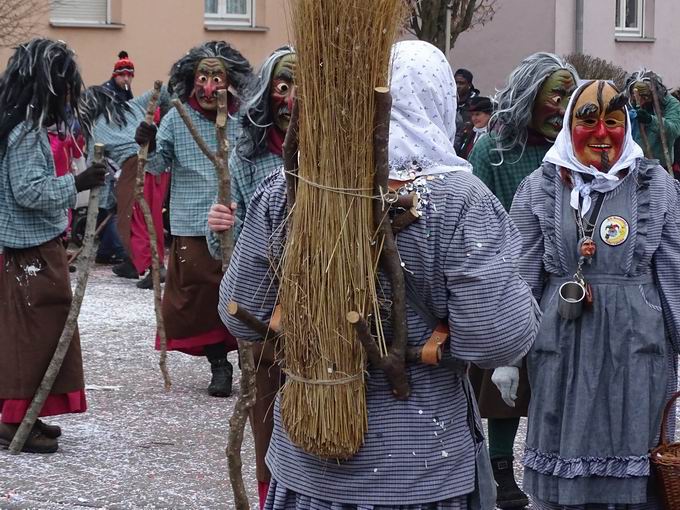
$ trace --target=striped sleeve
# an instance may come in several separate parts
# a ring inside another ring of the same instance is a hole
[[[245,223],[238,240],[227,271],[221,282],[219,308],[222,320],[234,336],[243,340],[258,340],[259,336],[239,321],[226,313],[226,306],[230,301],[234,301],[263,322],[268,322],[277,300],[278,292],[278,281],[275,274],[276,260],[278,258],[276,245],[281,234],[280,230],[286,207],[285,184],[282,174],[276,173],[263,181],[253,196]]]
[[[508,364],[525,355],[533,343],[537,330],[540,313],[529,288],[519,275],[518,264],[521,248],[519,233],[498,200],[485,190],[480,197],[474,199],[462,218],[447,252],[444,272],[449,293],[448,306],[452,354],[461,359],[472,362],[484,368],[491,368]]]
[[[544,243],[543,235],[538,217],[534,213],[532,207],[533,203],[531,189],[530,177],[524,179],[518,188],[510,210],[510,215],[521,235],[522,243],[522,248],[519,260],[519,270],[521,275],[530,286],[536,300],[540,301],[542,294],[545,277],[543,265]]]
[[[670,197],[670,204],[662,231],[660,244],[654,256],[654,262],[666,329],[675,351],[680,353],[680,239],[680,185],[679,181],[673,181],[667,192]]]

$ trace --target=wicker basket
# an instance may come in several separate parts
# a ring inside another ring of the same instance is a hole
[[[664,504],[665,510],[676,510],[680,509],[680,441],[669,445],[665,425],[674,402],[680,395],[678,391],[669,401],[665,408],[661,424],[660,445],[651,451],[650,458],[652,466],[656,475],[658,485]]]

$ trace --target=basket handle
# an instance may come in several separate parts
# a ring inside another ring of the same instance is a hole
[[[661,425],[660,442],[660,446],[664,446],[668,444],[667,432],[665,425],[667,421],[670,411],[676,399],[680,398],[680,390],[672,396],[666,405],[663,414]]]

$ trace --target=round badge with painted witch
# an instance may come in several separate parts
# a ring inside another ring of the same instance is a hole
[[[601,223],[600,230],[600,234],[601,238],[607,245],[614,246],[620,245],[626,241],[628,237],[630,228],[627,221],[623,218],[619,216],[609,216]]]

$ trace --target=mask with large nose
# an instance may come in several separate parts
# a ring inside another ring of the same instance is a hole
[[[625,138],[627,117],[625,110],[625,99],[614,86],[605,81],[599,80],[593,82],[582,89],[574,102],[570,120],[572,142],[575,155],[582,164],[606,171],[620,158]]]
[[[225,65],[219,58],[207,58],[201,60],[198,64],[195,72],[194,87],[191,95],[195,97],[199,104],[204,110],[213,111],[217,110],[217,92],[228,88],[228,77]]]
[[[272,77],[270,102],[271,110],[273,114],[273,122],[280,131],[286,132],[289,124],[294,101],[296,94],[296,88],[294,82],[294,78],[297,60],[295,55],[291,54],[283,57],[276,63]]]

